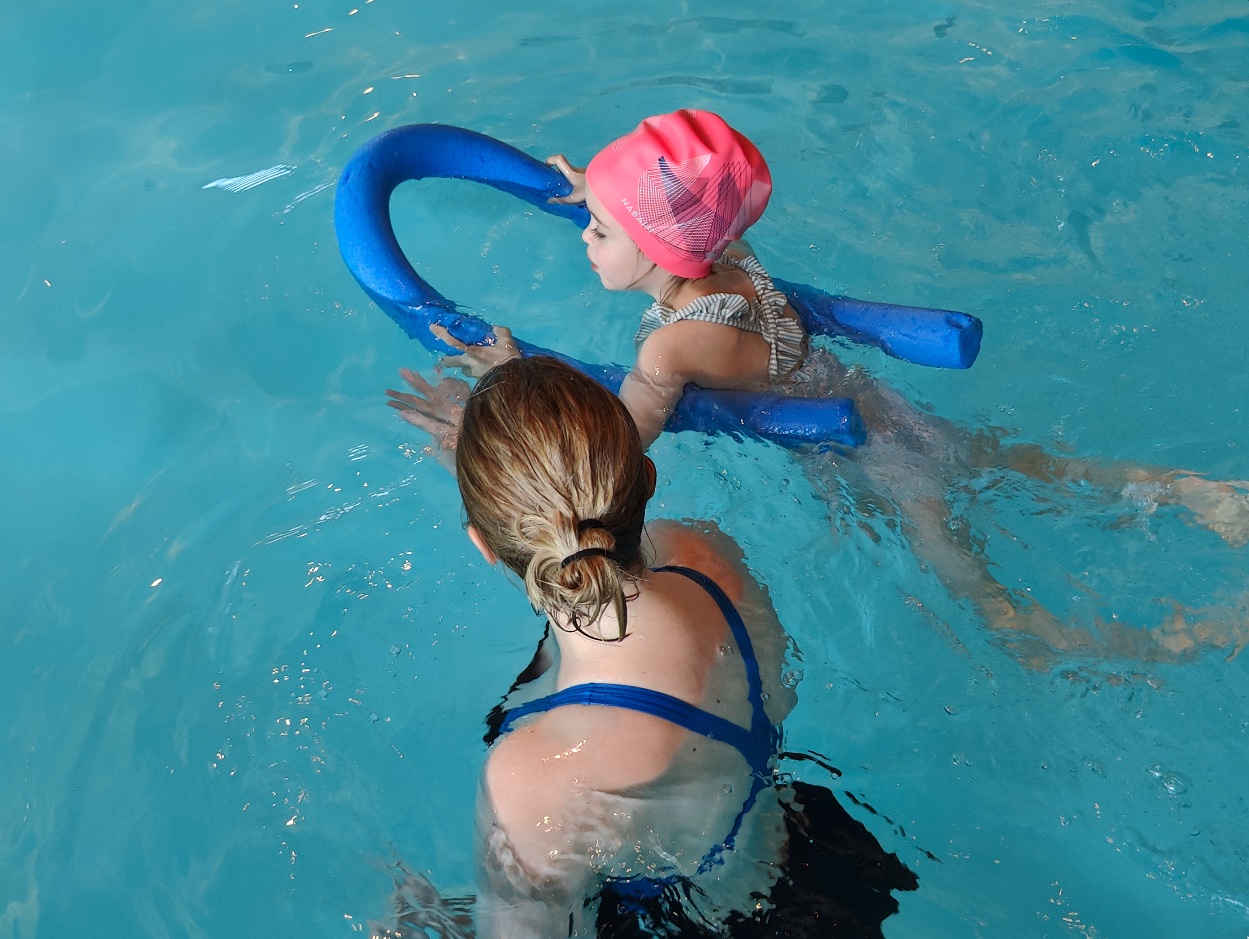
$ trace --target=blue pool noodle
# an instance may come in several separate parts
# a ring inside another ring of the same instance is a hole
[[[921,365],[965,370],[973,364],[979,352],[983,331],[982,323],[978,318],[962,312],[904,306],[859,300],[843,296],[831,295],[812,287],[774,279],[774,284],[786,294],[809,334],[848,339],[878,348],[895,358]]]
[[[429,332],[429,325],[440,324],[465,344],[482,344],[494,338],[490,323],[460,310],[416,273],[394,235],[389,208],[391,193],[402,181],[426,178],[459,178],[480,182],[517,197],[547,213],[567,218],[584,227],[590,219],[584,206],[549,202],[571,189],[561,173],[507,144],[476,132],[448,125],[420,124],[396,128],[371,139],[354,154],[340,176],[335,202],[335,227],[343,259],[364,290],[405,332],[435,352],[453,351]],[[776,281],[787,294],[811,334],[843,337],[875,345],[892,355],[922,364],[959,368],[969,367],[978,351],[981,329],[978,319],[961,313],[877,304],[829,295],[815,288]],[[710,390],[690,385],[665,429],[747,432],[788,445],[830,442],[854,446],[864,441],[864,428],[851,399],[830,397],[808,398],[775,393]],[[619,366],[594,366],[518,340],[524,354],[550,354],[568,362],[616,392],[627,371]]]

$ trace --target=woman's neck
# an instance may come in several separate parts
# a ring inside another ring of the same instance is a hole
[[[621,636],[620,622],[612,605],[605,606],[597,620],[587,623],[583,617],[575,627],[571,616],[557,612],[549,612],[549,617],[555,628],[552,633],[556,639],[563,661],[583,660],[602,654],[620,646],[623,640],[633,632],[634,618],[642,604],[638,602],[649,589],[648,572],[643,572],[637,579],[626,603],[626,620],[624,637]]]
[[[578,648],[587,643],[596,646],[615,643],[622,638],[618,620],[614,610],[609,606],[604,609],[598,619],[589,624],[582,619],[575,625],[571,616],[553,612],[549,614],[551,621],[556,628],[554,633],[562,654],[575,653]]]

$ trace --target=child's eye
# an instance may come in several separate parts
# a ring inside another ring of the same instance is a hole
[[[591,229],[591,233],[594,238],[601,239],[605,238],[604,234],[596,225]]]

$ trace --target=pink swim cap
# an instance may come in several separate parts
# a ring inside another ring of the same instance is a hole
[[[699,278],[709,274],[713,260],[763,214],[771,191],[771,178],[766,163],[756,147],[717,115],[706,111],[683,110],[645,119],[636,130],[610,144],[592,159],[586,171],[586,184],[649,259],[666,271],[682,277]]]

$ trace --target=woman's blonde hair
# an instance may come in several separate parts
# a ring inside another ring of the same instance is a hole
[[[646,504],[653,490],[653,478],[633,419],[618,398],[590,378],[552,357],[538,356],[510,360],[485,374],[465,404],[456,452],[456,474],[468,520],[498,557],[522,578],[529,598],[536,608],[561,615],[576,631],[596,622],[609,605],[615,612],[621,639],[625,634],[627,593],[644,566],[640,540]]]

